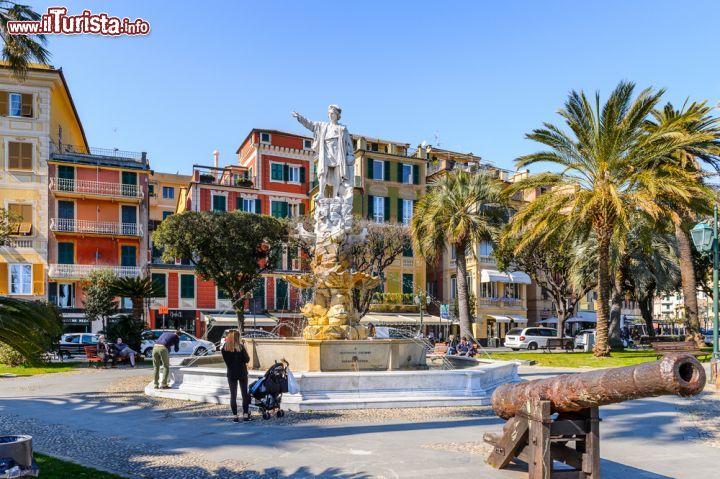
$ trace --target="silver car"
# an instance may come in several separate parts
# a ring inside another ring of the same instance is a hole
[[[540,327],[530,327],[528,328],[514,328],[507,332],[505,339],[504,346],[510,348],[515,351],[522,349],[533,350],[546,346],[548,339],[557,337],[557,330],[552,328]]]
[[[202,356],[210,354],[216,351],[215,345],[211,342],[197,338],[185,332],[181,332],[179,345],[179,349],[176,353],[174,347],[170,351],[170,355],[193,355]],[[152,358],[152,350],[156,340],[165,332],[171,332],[175,330],[147,330],[142,333],[141,352],[146,358]]]

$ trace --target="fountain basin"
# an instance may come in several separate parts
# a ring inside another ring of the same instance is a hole
[[[276,362],[284,359],[290,364],[290,368],[295,372],[374,371],[410,370],[426,369],[426,345],[420,341],[409,339],[336,340],[308,340],[295,338],[259,339],[246,339],[245,344],[251,359],[250,368],[260,370],[266,370]]]
[[[459,370],[442,370],[436,369],[384,371],[294,372],[299,388],[299,394],[283,394],[283,409],[294,411],[413,407],[466,406],[488,405],[494,389],[501,384],[519,381],[516,362],[488,361],[476,367]],[[172,367],[173,382],[171,389],[157,390],[150,384],[145,388],[146,395],[219,404],[229,404],[229,392],[224,365],[217,367]],[[265,370],[251,370],[250,381],[264,374]]]

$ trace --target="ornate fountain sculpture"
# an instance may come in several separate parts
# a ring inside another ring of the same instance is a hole
[[[319,186],[319,193],[314,204],[314,232],[310,233],[300,226],[297,235],[313,243],[314,258],[311,264],[312,273],[283,276],[289,283],[298,288],[314,288],[314,300],[302,307],[301,312],[309,321],[303,332],[303,338],[310,340],[345,339],[366,339],[367,329],[360,324],[360,318],[353,305],[353,289],[365,290],[375,288],[381,280],[368,274],[351,271],[352,259],[349,253],[349,246],[364,239],[365,231],[357,235],[350,234],[353,226],[353,206],[354,148],[347,128],[338,122],[341,115],[341,108],[332,104],[328,108],[329,122],[312,122],[296,112],[291,113],[299,122],[313,133],[312,149],[315,153],[316,168]]]

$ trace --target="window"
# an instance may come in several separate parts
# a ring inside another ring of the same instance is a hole
[[[260,134],[260,141],[261,143],[270,144],[271,142],[271,135],[268,133],[263,132],[263,133]]]
[[[402,290],[403,294],[414,294],[414,279],[412,273],[403,273],[402,276]]]
[[[152,273],[151,277],[152,281],[159,290],[161,290],[161,294],[157,297],[167,297],[166,282],[166,275],[163,273]]]
[[[148,187],[149,196],[151,197],[155,197],[155,185],[151,183]]]
[[[414,201],[412,200],[402,199],[402,224],[409,225],[411,221],[413,215],[413,211]]]
[[[457,280],[456,276],[452,275],[450,279],[450,299],[453,300],[456,298],[457,294]]]
[[[402,255],[405,257],[413,257],[413,252],[412,243],[409,239],[404,242]]]
[[[288,203],[280,201],[271,201],[271,216],[278,218],[283,218],[288,217]]]
[[[17,93],[9,93],[9,116],[14,116],[18,117],[22,115],[22,99],[21,94]]]
[[[376,143],[368,143],[368,150],[376,152],[379,151],[379,145]]]
[[[136,246],[132,245],[121,245],[121,266],[129,267],[133,267],[137,266],[137,250]]]
[[[8,210],[12,217],[11,219],[10,232],[11,235],[29,235],[32,230],[32,205],[28,204],[8,204]]]
[[[289,304],[288,283],[284,280],[276,277],[275,294],[275,306],[277,310],[285,310],[289,309]]]
[[[74,243],[70,242],[59,242],[57,246],[58,248],[58,264],[74,264]]]
[[[383,223],[385,219],[385,197],[375,196],[373,198],[373,220],[378,223]]]
[[[378,160],[373,160],[372,165],[372,179],[379,180],[384,180],[384,161]]]
[[[174,187],[163,186],[162,190],[163,192],[163,198],[166,199],[174,199]]]
[[[10,293],[18,295],[28,295],[32,294],[32,264],[10,264],[10,285],[11,283]]]
[[[217,287],[217,299],[220,300],[226,300],[230,298],[229,294],[226,291],[219,287]]]
[[[280,181],[284,181],[284,165],[279,163],[271,163],[271,180]]]
[[[8,142],[8,170],[32,171],[33,167],[33,144],[25,142],[12,142]]]
[[[236,209],[244,212],[253,213],[260,212],[256,210],[256,202],[259,200],[237,197],[236,202]]]
[[[173,214],[173,212],[169,211],[164,211],[162,217],[163,221],[164,220]]]
[[[180,299],[193,299],[195,296],[195,292],[194,275],[188,275],[184,274],[180,276]]]
[[[401,164],[401,176],[399,181],[404,184],[413,184],[413,165]]]
[[[61,308],[69,308],[74,307],[74,288],[72,283],[49,283],[50,293],[50,301],[54,304]]]
[[[218,212],[225,212],[227,208],[226,209],[227,197],[220,195],[212,195],[212,211],[217,213]]]
[[[488,257],[492,255],[493,251],[493,243],[490,241],[484,240],[480,242],[478,255],[482,257]]]
[[[457,258],[457,250],[455,244],[452,244],[450,248],[450,256],[452,260],[456,260]]]
[[[300,167],[290,166],[288,169],[288,180],[286,181],[298,183],[301,181],[300,178]]]
[[[303,148],[308,150],[311,149],[312,149],[312,140],[308,139],[304,139],[303,142]]]
[[[480,296],[483,298],[498,298],[498,292],[497,283],[492,283],[481,283],[480,292]]]
[[[518,299],[520,298],[520,286],[517,284],[515,284],[510,283],[505,285],[505,298]]]

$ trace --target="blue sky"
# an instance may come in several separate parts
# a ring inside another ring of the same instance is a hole
[[[39,12],[51,5],[65,4],[72,14],[86,9],[150,21],[153,32],[146,37],[51,36],[52,65],[63,68],[91,145],[148,152],[154,170],[189,172],[192,164],[212,164],[212,150],[221,150],[221,164],[234,162],[236,149],[252,127],[303,131],[289,113],[294,109],[313,119],[325,119],[327,104],[340,103],[349,131],[418,145],[422,140],[450,149],[475,153],[503,168],[513,168],[513,158],[537,149],[524,135],[544,121],[558,121],[556,113],[571,88],[606,94],[623,78],[642,86],[666,87],[668,100],[705,99],[716,105],[720,101],[717,27],[720,23],[720,2],[714,1],[440,1],[309,1],[274,0],[223,2],[152,2],[144,1],[30,2]]]

